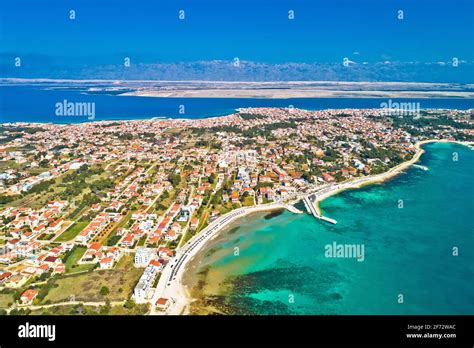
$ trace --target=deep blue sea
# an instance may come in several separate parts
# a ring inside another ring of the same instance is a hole
[[[307,214],[297,215],[285,211],[281,215],[264,218],[265,213],[244,218],[212,242],[194,262],[196,278],[186,285],[201,285],[200,297],[209,299],[211,307],[224,308],[230,313],[285,314],[474,314],[474,187],[472,177],[474,169],[474,151],[465,146],[446,143],[437,143],[424,146],[427,151],[418,164],[429,167],[427,171],[414,167],[386,183],[343,192],[322,202],[321,207],[324,214],[339,221],[336,225],[322,222]],[[364,245],[364,260],[359,262],[354,258],[327,258],[325,247],[335,242],[340,245],[350,244]],[[459,161],[453,161],[453,153],[457,153]]]
[[[55,115],[56,103],[71,102],[95,102],[95,121],[110,120],[146,119],[155,117],[178,118],[203,118],[230,114],[238,108],[247,107],[287,107],[291,105],[297,108],[309,109],[314,110],[332,108],[379,108],[382,102],[387,102],[387,98],[308,98],[286,99],[216,98],[167,98],[124,96],[102,93],[87,93],[80,89],[45,89],[41,87],[30,85],[13,86],[0,84],[0,123],[11,122],[71,123],[89,122],[87,116],[59,116]],[[474,99],[457,99],[453,98],[433,99],[400,99],[392,98],[393,102],[398,101],[420,102],[420,108],[434,108],[463,109],[474,108]],[[180,113],[180,105],[184,105],[184,113]]]

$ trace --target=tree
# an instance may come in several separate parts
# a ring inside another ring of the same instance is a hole
[[[124,307],[127,309],[132,309],[135,305],[135,301],[130,298],[131,299],[126,300],[125,304],[124,302]]]
[[[177,187],[181,181],[181,176],[179,174],[175,174],[173,173],[168,176],[168,180],[172,183],[173,187]]]
[[[216,175],[215,173],[211,173],[209,177],[209,179],[208,179],[210,184],[214,184],[216,180]]]
[[[100,290],[100,294],[103,296],[105,296],[109,294],[110,292],[109,288],[105,286],[102,286]]]
[[[105,306],[101,307],[100,310],[100,314],[109,314],[111,310],[111,306],[110,301],[108,298],[105,302]]]

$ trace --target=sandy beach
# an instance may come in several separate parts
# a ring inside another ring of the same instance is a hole
[[[316,88],[292,88],[276,90],[274,89],[261,89],[247,88],[243,89],[218,88],[189,89],[179,88],[171,90],[151,90],[127,92],[120,94],[119,96],[157,97],[166,98],[250,98],[279,99],[302,98],[470,98],[474,97],[474,93],[459,91],[388,91],[378,90],[362,91],[356,90],[338,91],[327,89],[317,89]]]
[[[282,209],[287,209],[297,214],[298,210],[293,207],[283,203],[278,202],[269,204],[240,208],[232,211],[216,220],[195,236],[184,246],[178,250],[176,255],[170,262],[164,270],[152,300],[152,307],[151,314],[166,314],[173,315],[188,314],[191,299],[187,288],[183,283],[183,276],[187,269],[188,263],[200,252],[205,249],[206,244],[217,236],[224,230],[233,224],[236,220],[254,213]],[[451,142],[468,146],[474,144],[472,143],[441,139],[437,139],[420,141],[415,144],[416,152],[414,156],[409,160],[398,165],[383,173],[323,187],[315,190],[318,204],[325,199],[336,194],[349,189],[353,189],[372,184],[381,183],[392,178],[401,173],[419,160],[424,151],[422,147],[424,144],[438,142]],[[157,311],[154,304],[161,297],[173,299],[172,305],[164,312]],[[297,202],[303,198],[299,196],[291,202],[293,203]]]
[[[276,202],[267,204],[240,208],[232,211],[214,221],[192,238],[182,247],[177,251],[175,255],[166,266],[162,273],[160,280],[150,302],[152,306],[150,315],[163,314],[174,315],[187,314],[190,302],[189,294],[182,281],[183,275],[187,269],[187,265],[204,247],[207,243],[214,238],[224,229],[239,219],[254,213],[276,210],[287,209],[295,213],[299,213],[298,209],[280,202]],[[171,299],[171,304],[165,312],[156,309],[155,304],[160,297]]]

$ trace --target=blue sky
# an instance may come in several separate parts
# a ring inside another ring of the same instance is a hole
[[[125,55],[141,63],[186,61],[240,58],[246,60],[274,63],[295,62],[336,62],[348,57],[356,61],[446,61],[454,57],[470,61],[474,60],[474,1],[441,0],[409,0],[405,1],[385,0],[272,0],[219,0],[157,0],[153,1],[107,0],[40,0],[0,0],[0,53],[23,56],[36,55],[53,60],[65,60],[87,64],[121,64]],[[68,17],[70,8],[76,10],[76,19],[72,22]],[[179,9],[185,10],[186,20],[178,20]],[[295,20],[288,20],[289,9],[295,10]],[[404,10],[404,20],[397,20],[398,9]]]

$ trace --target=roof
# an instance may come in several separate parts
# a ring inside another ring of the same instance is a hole
[[[93,249],[97,251],[101,248],[102,245],[99,243],[92,243],[89,247],[89,249]]]
[[[156,305],[160,305],[162,306],[167,304],[168,300],[167,298],[160,298],[156,301]]]
[[[156,260],[151,260],[150,263],[150,265],[154,266],[159,267],[162,265],[160,261]]]
[[[10,272],[5,272],[1,274],[0,275],[0,281],[5,279],[11,276],[13,274]]]
[[[113,258],[111,257],[104,257],[106,258],[102,258],[100,261],[100,263],[105,264],[105,263],[109,263],[113,261]]]
[[[53,256],[49,256],[45,258],[44,261],[47,262],[55,262],[58,258]]]
[[[29,300],[32,300],[38,293],[39,292],[35,289],[27,289],[21,296],[21,298],[25,298]]]

